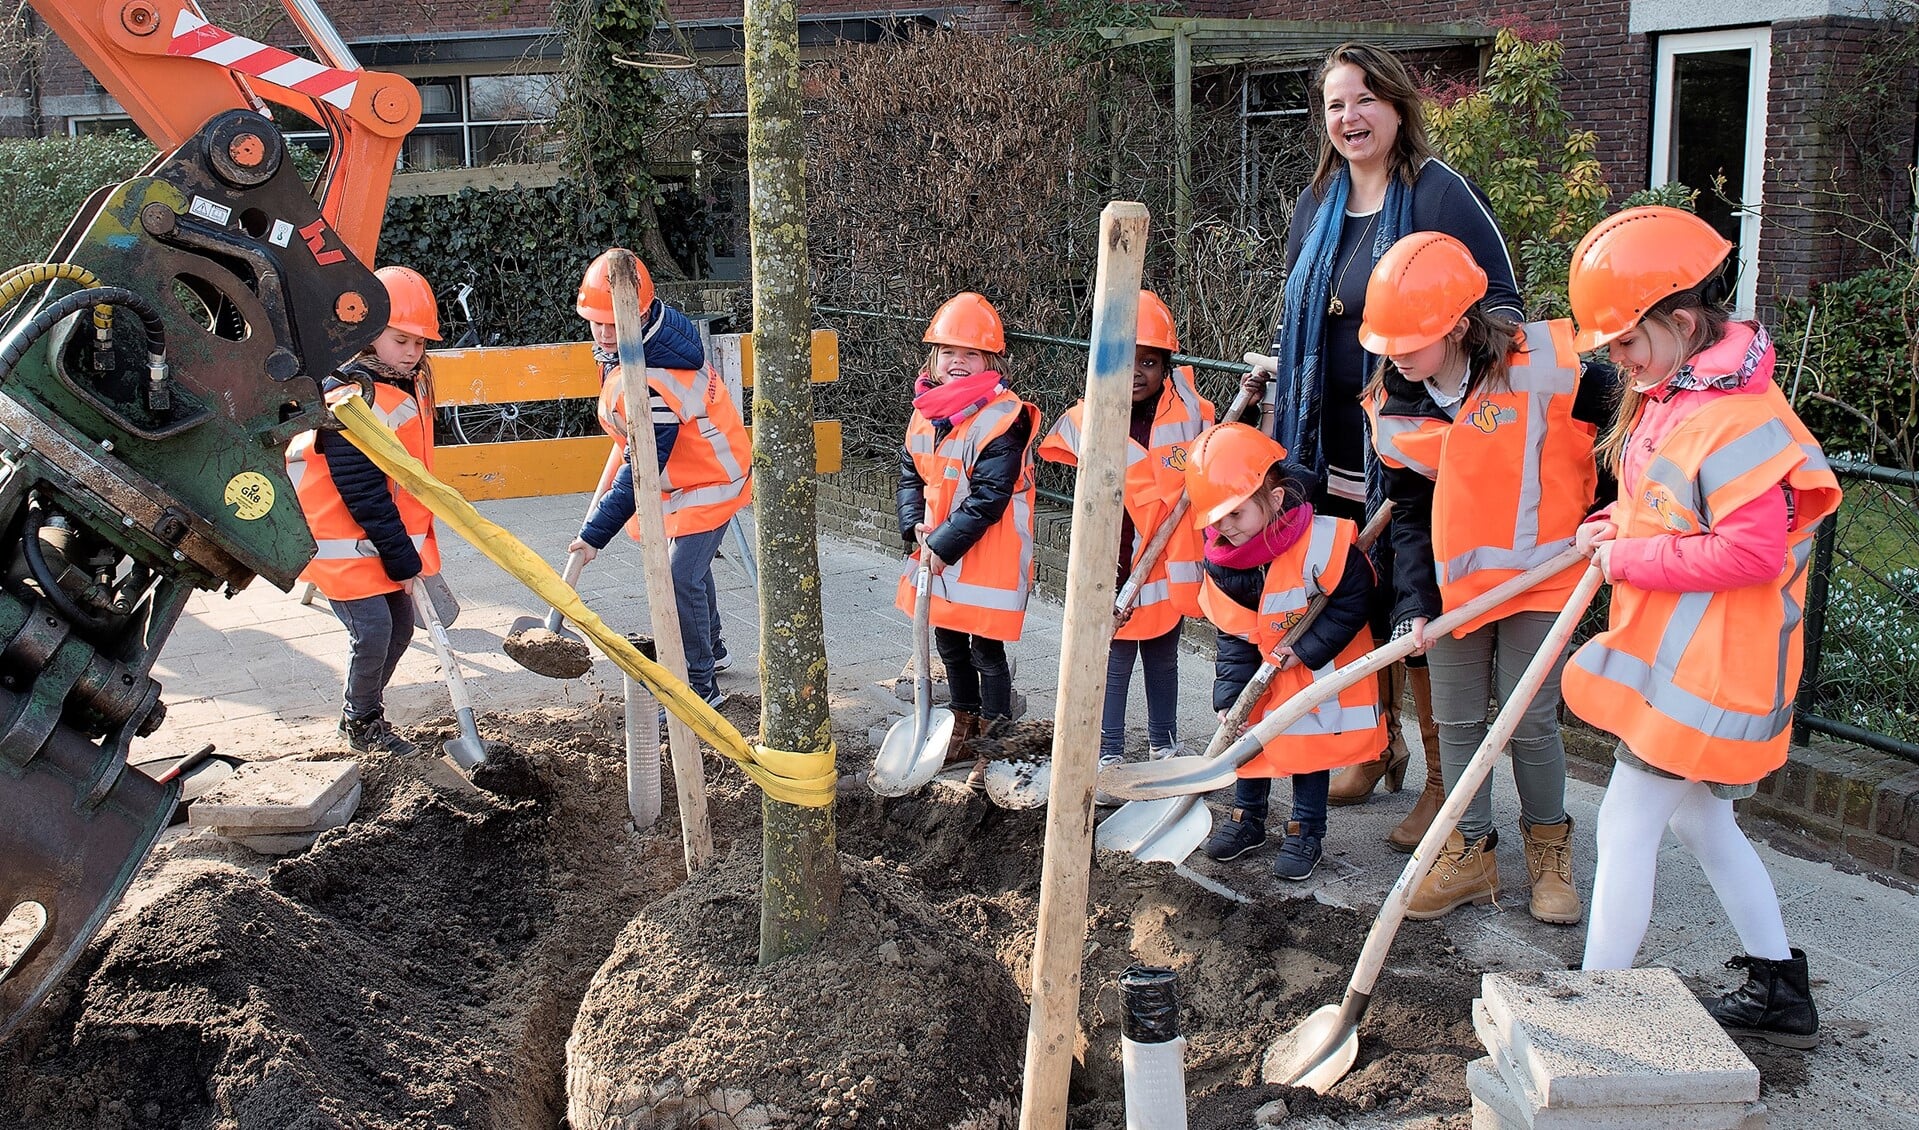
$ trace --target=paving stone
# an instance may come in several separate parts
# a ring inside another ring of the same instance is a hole
[[[278,761],[244,764],[220,786],[195,803],[188,816],[191,826],[283,833],[315,829],[326,814],[360,783],[360,767],[356,761]]]
[[[344,796],[323,814],[312,829],[266,834],[243,828],[212,828],[212,832],[262,855],[286,855],[305,850],[311,846],[322,832],[349,824],[362,797],[363,786],[357,782]]]
[[[1507,1054],[1524,1074],[1535,1107],[1563,1108],[1748,1103],[1759,1098],[1759,1072],[1668,968],[1608,971],[1558,971],[1488,974],[1482,978],[1482,997],[1497,1038],[1493,1047]]]

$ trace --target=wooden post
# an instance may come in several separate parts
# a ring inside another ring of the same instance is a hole
[[[832,748],[818,558],[810,318],[807,273],[804,147],[796,5],[780,0],[747,0],[744,12],[750,243],[753,269],[754,487],[757,505],[758,589],[762,631],[762,734],[767,747],[796,753],[827,754]],[[840,888],[834,806],[808,807],[762,799],[763,859],[760,960],[764,963],[811,947],[837,916]]]
[[[673,583],[661,499],[656,446],[652,426],[651,397],[647,382],[643,338],[645,312],[638,302],[637,260],[627,251],[614,257],[609,270],[628,438],[627,456],[631,470],[651,625],[661,664],[682,683],[688,674]],[[669,712],[668,731],[682,826],[684,862],[690,876],[709,862],[713,852],[704,788],[702,760],[697,739],[691,728]]]
[[[1090,865],[1096,756],[1108,650],[1114,629],[1112,611],[1120,528],[1138,300],[1149,222],[1147,209],[1139,203],[1113,202],[1102,213],[1088,370],[1070,549],[1048,812],[1020,1124],[1021,1130],[1061,1130],[1066,1124],[1067,1094],[1075,1042]]]

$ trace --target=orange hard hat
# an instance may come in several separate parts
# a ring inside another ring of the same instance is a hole
[[[385,266],[374,272],[383,284],[389,297],[390,309],[387,326],[432,341],[441,341],[439,318],[435,296],[427,280],[415,270],[402,266]]]
[[[1204,529],[1254,495],[1261,487],[1270,466],[1286,457],[1285,447],[1260,430],[1242,423],[1225,423],[1208,428],[1198,435],[1189,450],[1184,473],[1194,528]]]
[[[597,256],[588,267],[580,284],[576,300],[576,313],[589,321],[610,324],[615,322],[609,272],[612,259],[622,248],[611,248]],[[649,309],[655,295],[654,284],[644,263],[634,256],[638,281],[638,304],[643,314]]]
[[[1596,348],[1633,329],[1652,306],[1672,294],[1694,287],[1713,275],[1733,246],[1700,217],[1682,210],[1659,205],[1626,209],[1603,220],[1584,236],[1573,253],[1568,280],[1569,300],[1578,330],[1573,343],[1581,353]]]
[[[1487,276],[1463,243],[1447,234],[1428,231],[1411,234],[1395,242],[1378,261],[1368,281],[1362,321],[1357,336],[1362,348],[1381,357],[1415,352],[1443,339],[1487,292]]]
[[[1138,304],[1136,341],[1138,345],[1162,348],[1170,352],[1178,352],[1179,348],[1176,329],[1172,313],[1165,303],[1151,290],[1140,290]]]
[[[1004,353],[1006,347],[1003,323],[997,311],[987,299],[977,293],[963,292],[946,301],[935,313],[922,339],[926,343],[976,349],[993,354]]]

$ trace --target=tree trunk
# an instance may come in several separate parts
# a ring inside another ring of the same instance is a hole
[[[772,749],[822,754],[832,750],[819,582],[803,159],[797,14],[791,0],[746,0],[744,20],[748,123],[749,229],[753,269],[754,455],[763,675],[762,739]],[[833,806],[801,807],[767,798],[763,800],[764,865],[760,957],[763,963],[808,948],[823,934],[837,913],[840,888]]]

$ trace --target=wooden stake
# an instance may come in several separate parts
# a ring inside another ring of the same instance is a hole
[[[1090,863],[1096,755],[1107,658],[1113,631],[1114,581],[1120,529],[1138,299],[1149,224],[1148,209],[1136,202],[1113,202],[1102,212],[1083,426],[1070,548],[1050,790],[1020,1125],[1021,1130],[1064,1130],[1068,1087],[1075,1046]]]
[[[628,252],[616,255],[610,264],[609,279],[612,293],[628,439],[627,453],[631,470],[652,631],[661,664],[682,683],[688,676],[665,530],[643,340],[645,311],[638,304],[637,260]],[[689,876],[704,866],[713,854],[698,741],[691,728],[669,712],[668,729],[683,836],[684,860]]]

